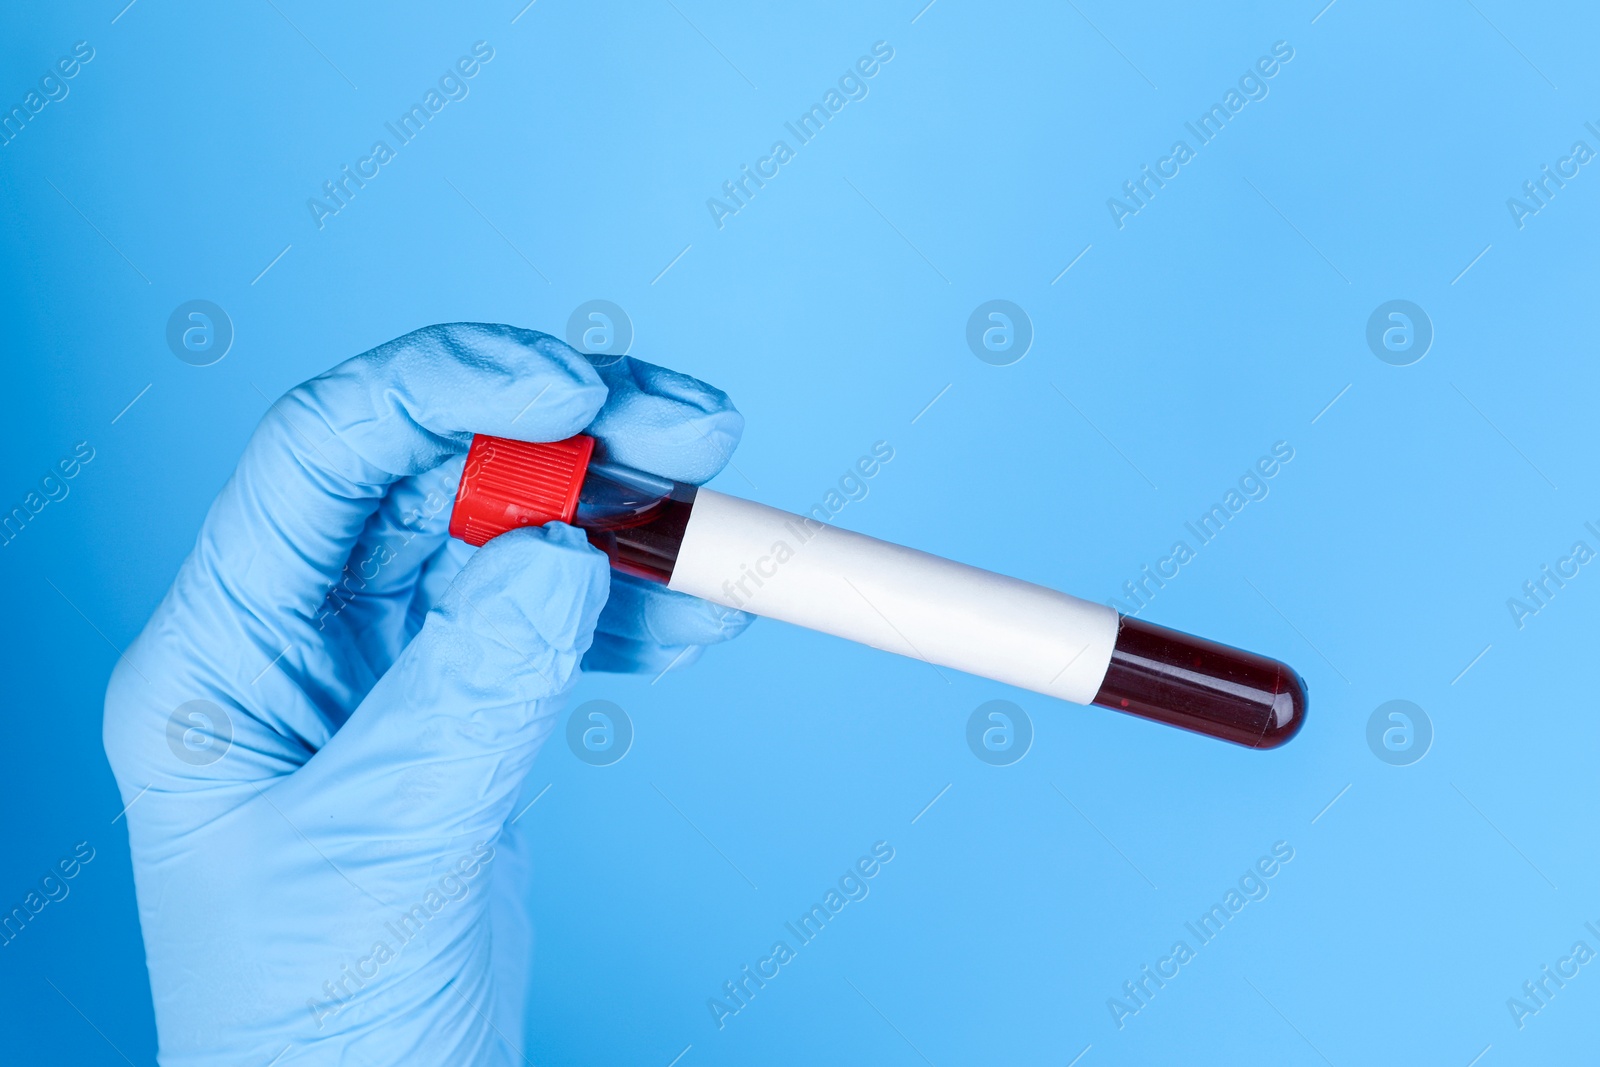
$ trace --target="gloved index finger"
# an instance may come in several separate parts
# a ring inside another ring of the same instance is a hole
[[[724,392],[693,377],[626,356],[598,368],[609,392],[606,404],[587,431],[603,443],[608,457],[618,463],[668,478],[698,484],[707,481],[729,463],[742,434],[744,419]]]
[[[294,388],[275,404],[255,431],[235,472],[208,513],[196,548],[179,579],[208,577],[249,615],[290,629],[297,622],[314,624],[331,587],[341,582],[353,545],[392,482],[420,474],[465,451],[475,431],[531,441],[559,440],[578,432],[594,418],[606,398],[606,388],[589,363],[566,345],[548,335],[501,325],[461,323],[426,328],[384,344]]]

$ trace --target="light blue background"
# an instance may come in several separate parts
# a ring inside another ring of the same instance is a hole
[[[97,55],[0,156],[4,455],[0,503],[8,511],[81,439],[96,458],[1,554],[7,690],[0,903],[7,910],[79,840],[98,857],[0,956],[4,1044],[14,1062],[153,1063],[154,1033],[119,800],[99,743],[107,672],[164,591],[268,399],[351,354],[433,321],[500,320],[560,334],[573,307],[603,297],[630,311],[638,354],[725,387],[748,418],[747,437],[718,488],[796,510],[812,504],[878,439],[897,453],[840,524],[1104,601],[1156,559],[1277,440],[1295,459],[1158,597],[1144,617],[1287,659],[1309,680],[1311,719],[1288,748],[1261,754],[1096,709],[1078,708],[770,622],[659,681],[590,676],[575,698],[615,700],[635,721],[634,749],[611,768],[584,766],[554,737],[529,783],[549,790],[518,824],[537,853],[533,1063],[921,1063],[1136,1064],[1184,1062],[1538,1064],[1592,1050],[1600,1014],[1600,965],[1591,964],[1519,1031],[1505,1003],[1600,921],[1600,874],[1593,843],[1595,577],[1587,567],[1519,631],[1505,603],[1600,519],[1593,451],[1600,169],[1589,165],[1519,231],[1505,203],[1600,121],[1593,15],[1578,5],[1465,0],[1416,4],[1192,5],[829,3],[775,10],[692,1],[498,3],[331,8],[298,0],[94,2],[8,13],[0,40],[0,102],[8,109],[79,39]],[[878,839],[897,855],[822,936],[719,1032],[704,1005]],[[320,232],[304,204],[480,38],[496,58]],[[1105,203],[1281,39],[1296,52],[1256,101],[1120,231]],[[1296,853],[1253,904],[1119,1032],[1106,1002],[1280,840]],[[720,232],[704,204],[881,39],[895,59]],[[238,336],[224,361],[195,369],[166,349],[166,317],[192,297],[227,308]],[[1025,307],[1037,336],[1021,363],[990,367],[965,347],[968,313],[994,297]],[[996,697],[1024,707],[1037,735],[1021,763],[992,768],[965,747],[966,717]],[[1365,344],[1368,314],[1395,297],[1426,308],[1437,336],[1421,363],[1387,366]],[[1424,760],[1393,768],[1367,748],[1368,715],[1396,697],[1424,707],[1437,734]]]

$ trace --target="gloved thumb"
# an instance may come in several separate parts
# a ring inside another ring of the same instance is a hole
[[[609,591],[608,563],[577,528],[556,523],[507,532],[476,552],[430,612],[420,632],[324,748],[272,792],[275,802],[295,808],[290,820],[341,847],[384,841],[391,849],[409,844],[428,854],[461,840],[491,841],[504,822],[542,741],[554,730],[559,696],[573,684]]]

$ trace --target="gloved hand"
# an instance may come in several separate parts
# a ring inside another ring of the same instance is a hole
[[[427,328],[381,346],[293,389],[264,416],[166,597],[113,673],[106,700],[104,740],[123,797],[161,1048],[165,1067],[222,1064],[520,1064],[521,958],[516,930],[490,931],[514,912],[490,896],[518,894],[501,831],[580,666],[658,672],[685,649],[732,637],[749,618],[609,571],[605,557],[566,524],[511,531],[474,552],[446,536],[450,502],[472,432],[551,441],[588,429],[622,462],[670,478],[700,482],[718,471],[737,442],[743,420],[719,390],[631,358],[600,368],[550,336],[500,325],[457,324]],[[497,973],[511,976],[511,1004],[497,1004]]]

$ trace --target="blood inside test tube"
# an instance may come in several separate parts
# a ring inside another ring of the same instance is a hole
[[[1282,662],[1121,615],[1117,638],[1106,674],[1093,703],[1255,748],[1275,748],[1292,738],[1303,724],[1307,701],[1306,686],[1297,673]]]
[[[451,521],[451,534],[478,545],[508,529],[559,520],[581,527],[617,570],[701,598],[1069,700],[1094,704],[1258,749],[1275,748],[1295,736],[1305,719],[1306,689],[1298,674],[1281,662],[1120,615],[1108,607],[671,479],[655,476],[613,461],[586,436],[540,445],[477,435],[470,450]]]
[[[607,554],[613,569],[664,584],[670,582],[692,510],[697,487],[657,477],[601,460],[591,463],[585,476],[572,522],[587,532],[590,542]]]

